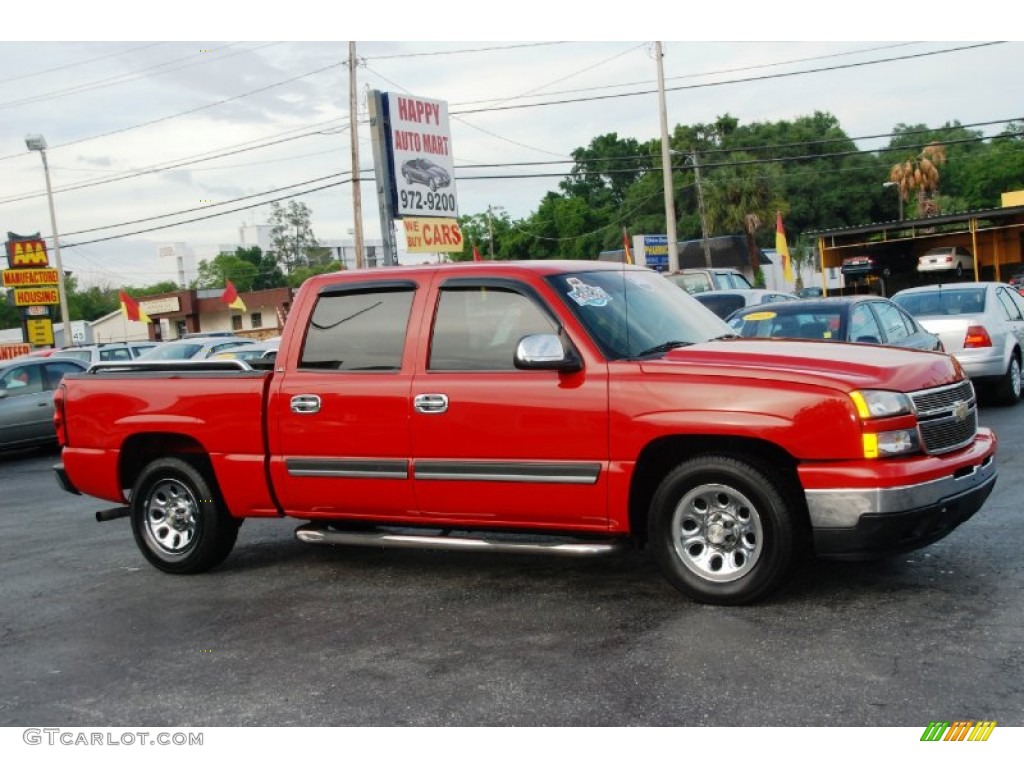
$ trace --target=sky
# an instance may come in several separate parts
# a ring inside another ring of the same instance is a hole
[[[372,89],[445,101],[448,107],[459,213],[528,217],[571,167],[571,153],[604,133],[644,141],[660,138],[660,119],[653,37],[662,37],[667,126],[710,122],[727,113],[745,124],[830,112],[862,150],[882,146],[896,124],[960,122],[992,135],[1024,111],[1024,89],[1019,74],[1024,42],[998,42],[994,23],[975,27],[959,13],[896,11],[879,2],[858,3],[861,20],[802,19],[806,12],[737,3],[721,11],[682,9],[666,20],[666,4],[628,3],[630,19],[582,21],[570,9],[554,10],[534,0],[509,5],[389,3],[368,7],[363,18],[328,19],[307,0],[290,3],[288,18],[255,18],[252,5],[207,7],[187,0],[154,20],[139,19],[137,3],[48,4],[46,20],[15,9],[0,42],[0,231],[51,234],[42,162],[24,146],[28,133],[45,136],[63,264],[86,286],[146,285],[175,277],[175,263],[158,255],[162,245],[184,242],[199,260],[238,243],[240,225],[267,223],[271,200],[293,195],[312,209],[312,227],[320,240],[347,240],[354,225],[348,57],[350,37],[356,41],[357,122],[364,233],[370,239],[380,238],[365,94]],[[907,32],[912,39],[879,39],[882,30]],[[930,29],[918,16],[934,18]],[[122,27],[109,19],[131,19]]]

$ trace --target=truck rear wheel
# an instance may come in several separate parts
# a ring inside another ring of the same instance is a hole
[[[145,558],[157,568],[168,573],[183,574],[204,572],[218,565],[228,556],[236,540],[240,521],[230,517],[218,494],[205,475],[191,463],[177,458],[163,458],[152,462],[140,474],[131,495],[131,523],[136,542]]]
[[[798,546],[798,531],[793,503],[788,499],[785,488],[751,463],[728,456],[702,456],[682,463],[667,475],[653,497],[650,512],[651,543],[655,560],[663,574],[673,586],[697,601],[722,605],[733,605],[753,602],[765,596],[778,586],[794,562]]]

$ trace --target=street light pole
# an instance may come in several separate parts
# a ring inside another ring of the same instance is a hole
[[[896,189],[899,205],[899,221],[902,221],[904,217],[903,212],[903,204],[902,191],[899,184],[893,181],[883,182],[883,188],[894,188]]]
[[[43,135],[27,135],[25,139],[27,148],[31,151],[39,151],[41,156],[44,169],[51,224],[55,263],[58,277],[58,291],[59,295],[63,338],[62,337],[63,346],[67,346],[71,335],[70,320],[60,248],[50,176],[46,152],[47,143]]]
[[[661,148],[663,175],[664,203],[665,210],[668,253],[668,272],[673,273],[679,270],[678,246],[676,228],[676,222],[668,130],[667,125],[667,116],[661,42],[655,42],[655,54],[657,66],[659,105],[659,111],[661,135]]]

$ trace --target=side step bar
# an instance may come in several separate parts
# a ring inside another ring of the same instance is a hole
[[[430,534],[409,532],[415,529],[339,530],[308,523],[295,530],[297,540],[308,543],[371,546],[391,548],[456,550],[498,553],[545,554],[583,558],[609,555],[629,549],[630,545],[626,539],[578,539],[561,536],[498,534],[475,534],[471,536],[454,536],[445,531]]]

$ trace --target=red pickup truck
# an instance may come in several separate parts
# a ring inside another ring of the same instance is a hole
[[[65,379],[55,396],[55,420],[63,451],[56,471],[63,488],[122,504],[98,517],[128,516],[143,556],[166,573],[193,573],[213,568],[228,556],[244,518],[288,516],[303,521],[295,535],[306,542],[597,555],[635,544],[648,547],[668,581],[695,600],[721,604],[752,603],[778,586],[799,556],[865,559],[929,545],[977,512],[995,485],[996,437],[978,424],[974,390],[955,359],[945,354],[830,342],[736,338],[726,324],[665,278],[642,267],[594,262],[475,263],[343,272],[311,278],[299,290],[271,370],[250,370],[245,363],[104,363]]]

